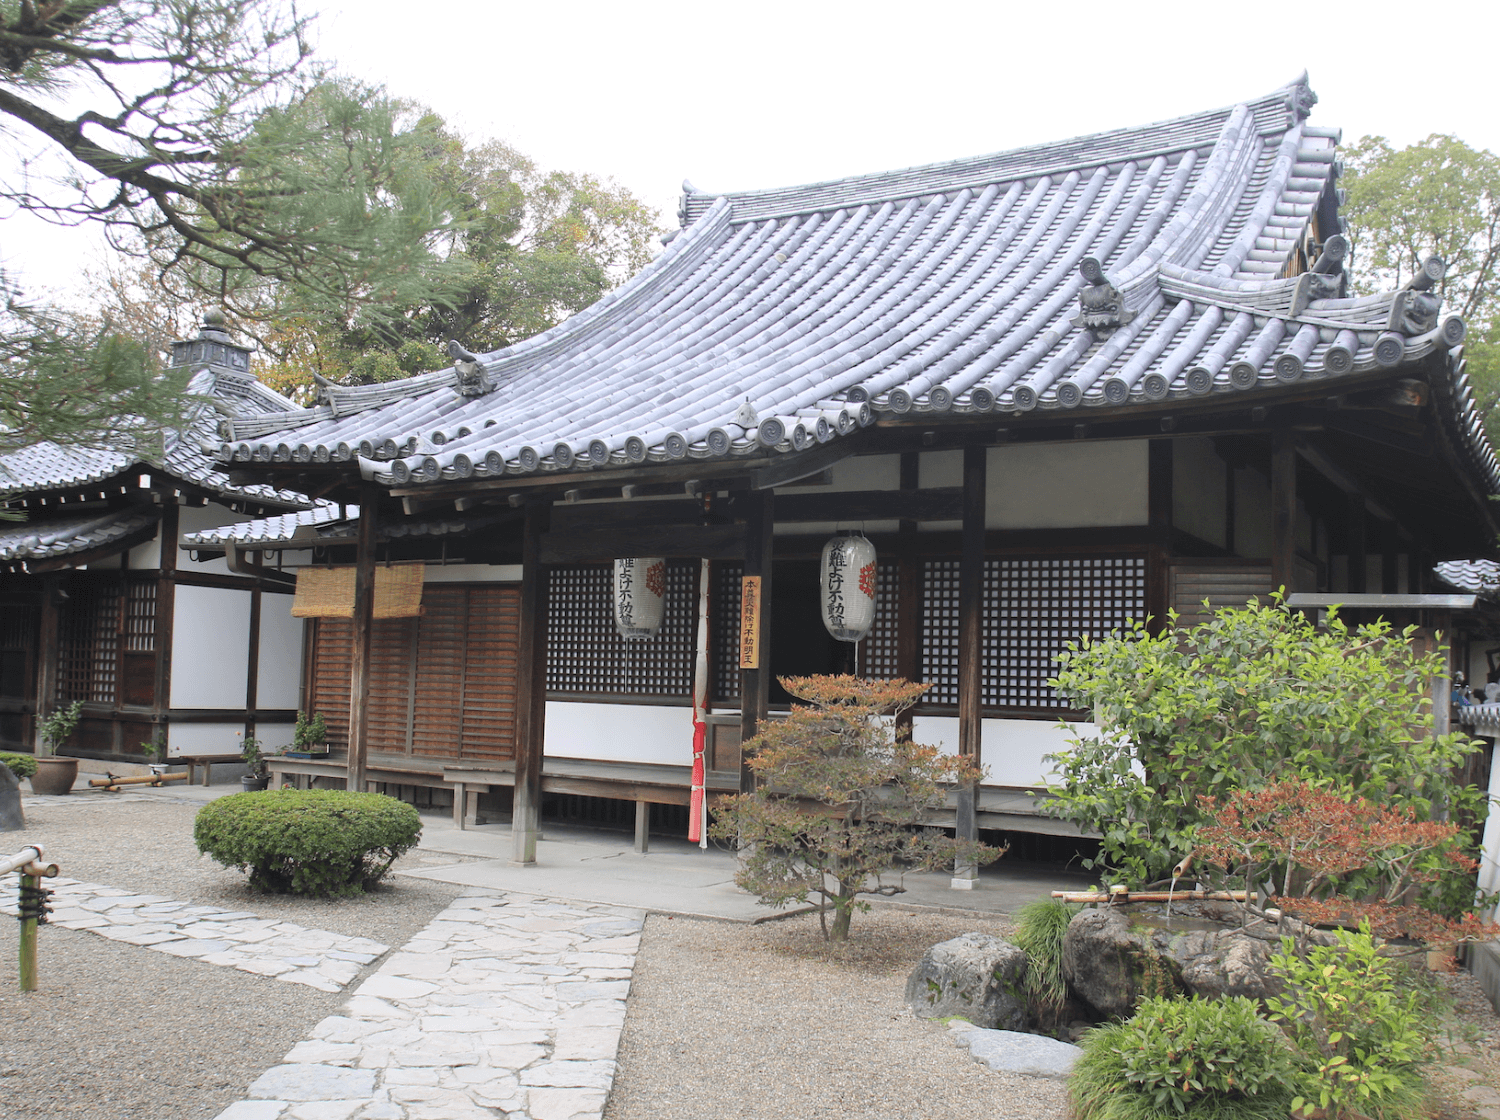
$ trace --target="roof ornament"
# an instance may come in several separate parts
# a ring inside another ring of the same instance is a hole
[[[1089,256],[1080,261],[1079,271],[1089,285],[1079,291],[1080,313],[1072,319],[1075,326],[1092,331],[1112,331],[1129,322],[1135,317],[1136,311],[1126,309],[1124,295],[1104,271],[1099,259]]]
[[[1386,330],[1413,336],[1427,333],[1436,327],[1442,304],[1441,296],[1431,290],[1444,276],[1447,266],[1441,257],[1431,256],[1426,259],[1413,277],[1394,295]]]
[[[735,423],[747,430],[757,428],[759,423],[758,413],[747,396],[745,401],[736,412],[734,419]]]
[[[1307,119],[1318,100],[1318,95],[1310,88],[1308,74],[1304,71],[1294,83],[1288,88],[1285,101],[1289,116],[1288,127],[1292,127]]]
[[[687,204],[688,196],[703,193],[685,177],[681,184],[682,193],[679,198],[679,204],[677,214],[680,226],[685,227],[688,223]]]
[[[1345,294],[1347,278],[1344,268],[1349,246],[1346,238],[1340,234],[1334,234],[1323,243],[1322,251],[1310,270],[1300,275],[1291,308],[1291,316],[1301,315],[1313,300],[1340,298]]]
[[[447,355],[453,359],[456,380],[455,387],[460,395],[473,398],[484,396],[493,390],[494,386],[479,357],[469,352],[455,340],[450,339],[447,344]]]

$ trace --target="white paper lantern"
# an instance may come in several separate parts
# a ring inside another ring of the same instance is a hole
[[[868,635],[874,623],[876,595],[876,552],[873,545],[861,534],[832,538],[823,548],[820,575],[820,598],[823,622],[829,633],[840,641],[858,642]]]
[[[613,594],[615,623],[622,638],[626,640],[649,640],[655,636],[663,620],[666,583],[666,561],[662,558],[627,558],[614,561]]]

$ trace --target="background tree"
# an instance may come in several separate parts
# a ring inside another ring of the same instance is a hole
[[[1345,150],[1347,172],[1341,181],[1350,193],[1342,210],[1353,245],[1356,287],[1365,292],[1392,288],[1408,280],[1425,256],[1437,253],[1449,266],[1439,290],[1446,303],[1466,320],[1469,330],[1465,351],[1478,403],[1493,442],[1500,440],[1500,290],[1500,158],[1487,150],[1476,150],[1453,136],[1437,134],[1403,149],[1393,149],[1383,137],[1365,137]]]

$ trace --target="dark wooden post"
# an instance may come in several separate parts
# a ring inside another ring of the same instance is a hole
[[[1296,488],[1297,456],[1292,432],[1282,430],[1274,433],[1271,460],[1271,590],[1283,589],[1289,594],[1295,590],[1296,520]]]
[[[1148,521],[1150,532],[1147,560],[1146,610],[1150,617],[1149,631],[1154,634],[1160,633],[1167,625],[1167,613],[1170,606],[1170,558],[1172,549],[1174,445],[1172,439],[1148,440]]]
[[[519,631],[519,661],[517,679],[516,763],[512,821],[513,864],[525,866],[535,864],[538,835],[545,728],[546,676],[546,636],[548,593],[548,573],[541,561],[541,539],[549,524],[550,502],[531,502],[526,505],[522,542],[522,580]]]
[[[1367,570],[1366,511],[1363,496],[1351,492],[1347,497],[1346,507],[1347,579],[1348,591],[1357,595],[1367,591]]]
[[[904,680],[915,682],[920,678],[921,564],[916,550],[918,524],[913,520],[900,520],[898,526],[897,674]],[[919,452],[903,452],[900,458],[900,488],[904,491],[916,491],[919,487]],[[913,709],[908,708],[898,717],[897,727],[910,733],[913,723]]]
[[[746,743],[757,733],[768,712],[770,682],[772,678],[771,655],[771,614],[774,529],[774,490],[766,490],[745,495],[746,515],[746,535],[744,575],[748,577],[759,576],[761,580],[759,619],[760,667],[755,669],[741,669],[741,744]],[[753,792],[755,779],[742,751],[740,781],[741,792]]]
[[[1381,543],[1382,547],[1381,584],[1381,592],[1387,594],[1399,593],[1399,569],[1398,554],[1400,545],[1397,524],[1388,521],[1382,528]]]
[[[964,448],[962,545],[959,581],[959,753],[976,764],[982,763],[981,733],[983,612],[982,608],[985,533],[986,447],[981,446]],[[977,840],[977,784],[966,784],[957,791],[955,835],[960,840]],[[957,889],[971,889],[977,885],[977,867],[969,864],[955,865],[952,886]]]
[[[248,644],[248,657],[246,681],[246,713],[245,734],[248,738],[255,736],[257,724],[258,688],[258,667],[260,651],[260,635],[263,605],[261,588],[257,586],[251,593]],[[258,573],[264,561],[259,559],[254,566]]]
[[[370,685],[374,587],[378,525],[379,490],[374,484],[361,487],[360,498],[353,610],[348,753],[346,787],[351,790],[364,791],[366,786],[368,735],[367,715]]]
[[[33,720],[34,750],[37,755],[46,754],[40,731],[41,722],[50,712],[56,702],[58,681],[59,633],[59,597],[61,590],[61,577],[55,573],[42,578],[39,618],[35,713]]]
[[[169,489],[162,495],[163,508],[158,537],[159,556],[153,639],[154,652],[152,708],[153,712],[152,739],[161,731],[170,714],[171,700],[171,683],[179,525],[179,507],[173,491]]]

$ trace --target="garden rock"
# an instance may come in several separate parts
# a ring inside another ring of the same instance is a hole
[[[1004,1030],[980,1029],[962,1021],[950,1025],[955,1045],[967,1048],[972,1057],[994,1071],[1061,1079],[1066,1079],[1082,1052],[1079,1047],[1045,1036]]]
[[[25,828],[25,820],[21,802],[19,779],[15,775],[6,765],[0,765],[0,831],[17,831]]]
[[[1195,903],[1174,906],[1169,920],[1159,907],[1115,907],[1082,911],[1070,924],[1063,942],[1063,971],[1072,991],[1105,1017],[1128,1016],[1141,996],[1188,994],[1211,999],[1237,995],[1259,1000],[1281,992],[1280,982],[1269,972],[1269,960],[1290,928],[1262,923],[1243,930],[1237,907]]]
[[[1021,993],[1027,958],[1024,951],[996,936],[972,931],[929,948],[909,978],[904,999],[917,1015],[927,1018],[960,1016],[978,1027],[1022,1031],[1027,1027],[1027,1004]]]

